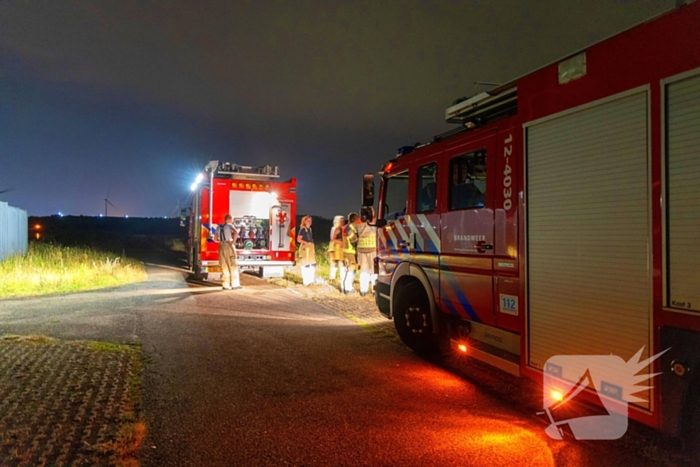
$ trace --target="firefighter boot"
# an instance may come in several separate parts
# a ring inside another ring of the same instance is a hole
[[[343,282],[342,283],[343,293],[348,294],[352,293],[354,291],[353,286],[355,275],[355,270],[347,267]]]
[[[339,267],[339,275],[338,280],[341,293],[342,292],[344,292],[344,281],[348,271],[346,267],[341,263]]]
[[[302,265],[300,269],[301,269],[302,285],[307,287],[308,283],[308,270],[309,266],[307,265]]]
[[[238,269],[236,267],[233,272],[232,274],[231,289],[238,289],[242,288],[240,284],[240,274]]]
[[[223,281],[222,288],[225,290],[230,290],[231,288],[231,280],[230,275],[226,272],[225,271],[222,275],[223,277]]]
[[[330,281],[334,281],[336,280],[336,276],[338,272],[337,262],[335,261],[331,261],[330,263],[329,278],[329,283]]]
[[[359,277],[360,285],[360,293],[363,297],[364,296],[369,292],[370,280],[370,273],[361,271],[363,272],[360,272],[360,279]]]
[[[314,274],[315,272],[313,266],[309,265],[303,265],[301,269],[303,285],[306,286],[313,284],[314,278]]]

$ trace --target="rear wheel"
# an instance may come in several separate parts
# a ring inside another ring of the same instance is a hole
[[[195,255],[196,253],[194,249],[190,249],[188,255],[188,265],[194,272],[195,264]]]
[[[396,330],[403,342],[416,353],[424,355],[433,355],[439,353],[438,337],[432,333],[433,326],[428,297],[421,283],[413,282],[401,288],[394,302],[393,317]]]
[[[196,250],[193,250],[192,255],[192,262],[190,266],[192,270],[192,275],[195,280],[207,280],[208,274],[202,271],[201,265],[197,261]]]

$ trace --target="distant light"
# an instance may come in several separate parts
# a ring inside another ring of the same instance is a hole
[[[130,217],[128,215],[124,215],[126,216],[124,217],[128,219]]]
[[[36,230],[40,230],[41,229],[41,225],[40,224],[36,224],[35,227]]]
[[[60,217],[64,217],[63,216],[62,212],[58,212],[58,216]]]
[[[464,344],[459,344],[458,346],[458,350],[461,352],[466,353],[467,351],[467,346]]]
[[[101,213],[100,212],[99,217],[103,217],[103,214]]]
[[[163,219],[167,219],[167,216],[163,216]]]
[[[559,402],[563,401],[564,398],[562,392],[558,390],[552,390],[550,396],[551,394],[551,398],[556,401]]]
[[[203,179],[203,174],[201,173],[197,175],[195,182],[196,184],[200,183]]]
[[[190,191],[195,191],[197,187],[197,183],[196,182],[192,184],[190,188],[192,190]]]

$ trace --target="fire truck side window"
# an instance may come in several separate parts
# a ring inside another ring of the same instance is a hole
[[[406,214],[408,190],[408,173],[404,172],[387,178],[385,182],[386,183],[384,203],[384,219],[389,220],[394,220]]]
[[[416,207],[417,213],[433,212],[436,207],[436,181],[437,163],[430,163],[419,168],[417,174]]]
[[[486,188],[486,150],[480,150],[453,158],[450,162],[449,172],[450,174],[450,210],[456,210],[471,209],[484,207]]]

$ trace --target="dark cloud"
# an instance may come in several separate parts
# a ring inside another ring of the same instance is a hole
[[[420,0],[400,2],[253,1],[189,2],[31,2],[7,1],[0,3],[0,156],[3,168],[0,183],[18,185],[6,198],[38,215],[58,210],[89,214],[97,213],[108,188],[116,204],[132,215],[170,215],[177,198],[183,198],[192,174],[210,157],[251,164],[275,163],[286,175],[299,177],[301,210],[325,215],[348,211],[358,204],[360,174],[377,170],[398,146],[425,139],[445,129],[442,119],[444,109],[457,96],[473,94],[475,80],[506,81],[673,7],[673,0],[629,2],[429,2]]]

